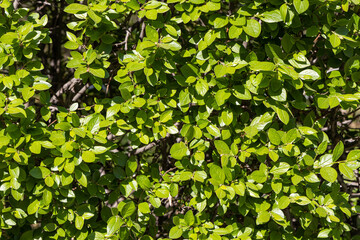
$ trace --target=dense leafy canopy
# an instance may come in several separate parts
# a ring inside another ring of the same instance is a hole
[[[360,212],[358,201],[360,156],[358,127],[360,91],[359,0],[165,0],[99,0],[77,1],[71,0],[17,1],[1,0],[0,5],[0,209],[1,239],[208,239],[312,239],[316,238],[349,239],[358,233],[357,217]]]

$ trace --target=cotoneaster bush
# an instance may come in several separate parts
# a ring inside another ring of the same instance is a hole
[[[356,239],[359,232],[359,180],[360,154],[359,145],[360,55],[359,49],[360,1],[356,0],[210,0],[120,0],[99,0],[77,1],[70,0],[20,1],[1,0],[0,5],[0,209],[1,239],[228,239]]]

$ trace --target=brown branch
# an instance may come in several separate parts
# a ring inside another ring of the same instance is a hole
[[[149,144],[135,150],[136,151],[131,154],[135,155],[140,154],[149,150],[154,147],[155,147],[155,145],[159,142],[157,141],[155,142],[153,142]]]
[[[14,0],[13,4],[14,10],[17,10],[20,4],[20,0]]]
[[[359,198],[360,197],[360,193],[350,193],[350,197],[353,198]]]
[[[86,83],[88,84],[85,84],[85,86],[83,86],[77,94],[73,97],[72,102],[76,102],[86,91],[90,86],[90,83]]]
[[[53,104],[57,104],[59,101],[59,97],[64,93],[69,90],[72,90],[76,84],[80,82],[80,80],[75,78],[72,79],[66,83],[54,94],[50,100],[51,103]]]
[[[42,5],[38,7],[37,6],[36,12],[39,12],[40,11],[47,6],[51,6],[51,4],[49,2],[45,1],[43,2],[42,3]],[[40,1],[37,2],[40,3],[42,2]]]

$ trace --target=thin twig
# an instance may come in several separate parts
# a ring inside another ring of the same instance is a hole
[[[126,34],[124,42],[126,43],[124,43],[125,45],[124,50],[127,51],[128,49],[128,40],[131,34],[132,28],[133,27],[129,27],[126,31]]]
[[[345,117],[357,112],[358,111],[360,110],[360,106],[359,108],[357,108],[354,110],[343,115],[341,116]]]
[[[171,168],[164,172],[165,173],[161,175],[163,176],[172,171],[177,169],[177,167],[172,167],[174,168]]]
[[[315,47],[316,43],[317,43],[319,38],[321,37],[321,33],[319,33],[313,42],[313,49]]]
[[[57,122],[57,119],[55,119],[55,120],[51,122],[48,126],[49,127],[56,122]]]
[[[140,35],[139,36],[140,40],[143,40],[145,32],[146,25],[145,22],[142,22]]]

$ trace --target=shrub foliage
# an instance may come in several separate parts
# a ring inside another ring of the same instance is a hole
[[[0,212],[1,239],[179,239],[310,239],[319,238],[348,239],[357,234],[358,199],[360,158],[358,122],[360,93],[359,16],[360,0],[180,0],[99,0],[77,1],[71,0],[19,1],[1,0],[0,5]]]

